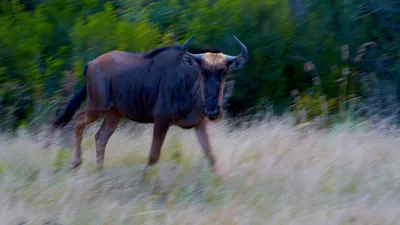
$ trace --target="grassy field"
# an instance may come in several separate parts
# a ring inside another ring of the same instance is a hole
[[[27,135],[22,134],[18,138],[8,139],[1,137],[0,150],[0,224],[8,225],[27,224],[53,225],[148,224],[224,224],[271,224],[275,225],[302,224],[352,224],[373,225],[400,224],[400,138],[377,131],[355,130],[348,131],[344,129],[331,133],[313,130],[301,131],[280,121],[270,121],[250,128],[229,132],[224,125],[211,125],[209,131],[217,160],[217,164],[222,180],[218,180],[211,174],[193,131],[184,131],[177,128],[170,129],[163,149],[160,162],[154,167],[144,183],[138,183],[146,161],[150,146],[152,128],[146,128],[137,135],[126,129],[120,129],[112,136],[106,150],[104,172],[96,172],[94,138],[97,127],[93,126],[86,130],[86,137],[83,144],[83,162],[79,170],[70,172],[65,169],[72,153],[68,150],[61,151],[55,144],[49,149],[42,149],[42,142],[34,141]]]

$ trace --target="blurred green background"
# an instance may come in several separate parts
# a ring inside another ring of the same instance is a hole
[[[183,42],[194,34],[198,34],[192,43],[193,51],[197,48],[218,48],[231,55],[239,54],[241,50],[231,35],[236,35],[249,49],[249,61],[245,68],[232,74],[228,79],[235,81],[233,92],[227,100],[226,109],[229,116],[234,118],[246,115],[256,115],[270,109],[278,115],[286,112],[295,113],[301,123],[322,116],[333,116],[340,119],[350,110],[353,116],[368,118],[375,116],[389,118],[397,124],[400,65],[400,4],[398,0],[322,1],[318,0],[92,0],[0,0],[0,131],[14,130],[20,126],[48,123],[52,117],[64,109],[64,105],[83,81],[82,71],[85,63],[101,54],[111,50],[146,51],[159,47]]]

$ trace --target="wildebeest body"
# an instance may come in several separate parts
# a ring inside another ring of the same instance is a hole
[[[198,140],[212,168],[215,169],[215,158],[212,153],[206,129],[206,118],[213,120],[222,118],[222,108],[221,104],[225,82],[225,74],[232,70],[240,69],[247,60],[247,48],[235,37],[243,52],[238,56],[231,56],[220,53],[212,53],[192,54],[187,51],[187,45],[194,36],[183,44],[185,45],[161,48],[147,53],[132,53],[121,51],[112,51],[104,54],[89,62],[84,70],[85,80],[85,85],[72,99],[67,106],[63,114],[53,124],[53,130],[68,123],[87,96],[87,106],[75,116],[76,124],[76,147],[74,152],[73,169],[81,165],[81,145],[83,132],[86,126],[98,119],[104,117],[104,121],[95,136],[98,168],[102,168],[106,144],[118,125],[122,117],[141,123],[154,123],[153,136],[148,162],[146,168],[154,164],[158,161],[163,142],[170,126],[175,125],[186,129],[195,128]]]

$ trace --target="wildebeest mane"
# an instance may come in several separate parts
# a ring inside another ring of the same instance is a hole
[[[176,46],[171,46],[161,47],[151,51],[144,54],[144,58],[150,58],[154,57],[163,52],[167,50],[171,50],[172,49],[180,51],[183,50],[182,47],[182,45],[174,45]],[[217,48],[205,48],[189,47],[188,51],[194,54],[209,52],[212,53],[221,53],[222,51],[221,49]]]
[[[154,57],[163,52],[167,50],[173,49],[180,50],[180,46],[168,46],[166,47],[157,48],[157,49],[151,51],[144,54],[144,58],[150,58]]]

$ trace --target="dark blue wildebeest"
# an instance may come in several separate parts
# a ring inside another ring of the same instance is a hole
[[[97,167],[102,170],[106,145],[123,116],[138,123],[153,123],[154,127],[151,147],[146,168],[154,164],[158,161],[163,143],[170,126],[175,125],[185,129],[195,128],[198,140],[211,167],[215,171],[215,158],[212,152],[205,125],[207,120],[219,120],[222,116],[221,100],[222,100],[226,74],[230,71],[240,69],[247,61],[248,55],[246,46],[233,35],[241,48],[241,54],[237,56],[232,56],[221,53],[211,53],[193,54],[187,51],[188,46],[194,35],[181,46],[174,46],[161,48],[145,53],[135,53],[120,51],[112,51],[104,54],[89,62],[84,69],[84,74],[86,78],[84,87],[76,94],[68,104],[64,112],[52,125],[52,130],[63,126],[69,122],[83,101],[87,98],[87,106],[75,116],[76,126],[76,145],[71,168],[76,168],[82,163],[81,152],[81,145],[83,132],[85,127],[100,118],[105,117],[103,122],[95,137],[97,157]]]

